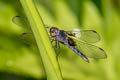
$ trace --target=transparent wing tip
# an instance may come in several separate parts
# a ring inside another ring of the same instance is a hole
[[[98,47],[100,50],[104,52],[104,56],[103,59],[107,58],[107,55],[105,51],[103,50],[105,49],[103,49],[99,47]]]
[[[16,17],[17,18],[22,17],[20,16],[14,16],[12,19],[13,23]]]
[[[17,25],[19,25],[21,23],[18,23],[18,19],[19,20],[21,16],[15,16],[12,18],[12,22]],[[20,26],[21,26],[22,25],[20,25]]]
[[[92,32],[97,33],[94,29]]]

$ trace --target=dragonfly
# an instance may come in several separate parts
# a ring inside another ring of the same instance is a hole
[[[51,40],[51,42],[52,44],[55,40],[55,46],[56,48],[60,48],[60,43],[68,47],[69,48],[75,53],[83,59],[84,61],[89,63],[90,62],[88,58],[89,56],[89,58],[98,59],[103,59],[107,58],[107,55],[105,51],[101,48],[97,46],[93,45],[93,43],[99,42],[101,39],[99,34],[94,30],[80,30],[76,29],[78,30],[69,31],[63,30],[56,27],[50,26],[52,27],[48,26],[45,28],[49,28],[49,32]],[[12,18],[13,23],[14,23],[20,26],[24,26],[24,28],[26,28],[30,30],[29,23],[27,19],[23,17],[19,16],[16,16]],[[22,33],[25,34],[27,33]]]

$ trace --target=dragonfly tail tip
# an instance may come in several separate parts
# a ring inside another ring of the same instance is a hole
[[[82,57],[82,59],[88,63],[90,63],[89,59],[86,57]]]

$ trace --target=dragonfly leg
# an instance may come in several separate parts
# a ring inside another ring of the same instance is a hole
[[[58,47],[60,50],[60,42],[58,40]]]
[[[60,42],[58,40],[57,46],[58,48],[56,56],[58,59],[59,54],[60,56],[61,51],[60,48],[61,50],[60,46]]]
[[[58,44],[58,42],[56,40],[52,39],[51,40],[52,46],[55,50],[57,48]],[[55,41],[56,42],[54,47],[53,45],[54,40]]]
[[[58,46],[58,41],[56,39],[56,43],[55,48],[59,47]]]
[[[53,43],[53,41],[55,40],[51,39],[51,43]]]
[[[56,41],[53,39],[51,39],[51,43],[53,48],[56,46],[53,46],[53,41]]]
[[[56,42],[56,43],[55,47],[59,49],[60,49],[60,43],[57,39]]]
[[[60,51],[60,45],[58,40],[51,39],[51,43],[53,43],[55,40],[55,46],[52,45],[55,50],[57,52],[56,56],[58,60],[58,55],[61,53],[57,51]]]
[[[60,45],[58,40],[54,40],[56,41],[56,46],[55,44],[54,48],[57,53],[56,56],[58,59],[58,55],[60,54]]]

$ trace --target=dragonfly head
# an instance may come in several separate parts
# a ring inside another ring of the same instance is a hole
[[[50,36],[55,37],[57,34],[59,30],[59,29],[55,27],[51,27],[50,30]]]

